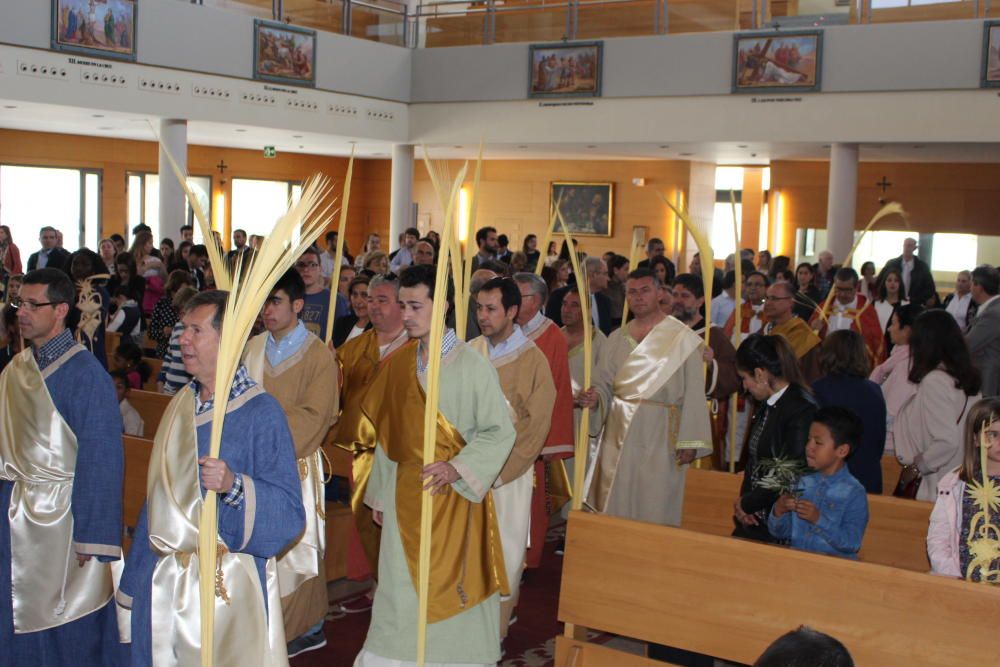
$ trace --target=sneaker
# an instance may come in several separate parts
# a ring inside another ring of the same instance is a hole
[[[554,552],[557,555],[564,555],[565,547],[565,539],[560,539],[556,545]]]
[[[371,610],[373,603],[372,599],[364,595],[358,598],[340,603],[335,609],[338,611],[348,614],[364,613]]]
[[[322,648],[328,644],[322,629],[321,631],[311,634],[303,635],[288,643],[287,648],[288,657],[292,658],[304,653]]]

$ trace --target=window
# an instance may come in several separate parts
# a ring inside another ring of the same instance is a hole
[[[233,178],[232,183],[232,229],[244,229],[248,236],[253,235],[266,236],[272,232],[276,223],[288,210],[290,202],[297,202],[302,192],[302,184],[295,182]]]
[[[979,236],[972,234],[942,233],[935,233],[932,237],[931,271],[954,272],[972,269],[976,264]]]
[[[872,261],[875,265],[877,271],[881,270],[888,260],[898,257],[902,254],[902,247],[904,239],[915,236],[915,232],[907,231],[871,231],[866,234],[856,250],[851,263],[858,270],[865,261]],[[855,240],[859,232],[855,232]]]
[[[733,208],[729,193],[734,192],[736,202],[735,213],[738,225],[742,225],[742,195],[744,176],[744,171],[742,167],[717,167],[715,177],[716,194],[710,240],[716,259],[723,260],[730,254],[735,253],[735,240],[733,226]]]
[[[129,231],[142,222],[150,227],[155,240],[159,241],[165,236],[176,235],[175,226],[171,225],[165,230],[161,230],[159,218],[159,175],[154,173],[129,172],[127,183],[128,213],[128,225]],[[211,221],[211,200],[212,178],[207,176],[189,176],[187,180],[188,185],[198,198],[202,208]],[[188,202],[185,223],[194,226],[194,240],[195,244],[204,243],[200,227],[195,219],[192,207]],[[174,238],[175,243],[179,243],[178,239]]]
[[[96,251],[101,232],[101,171],[91,170],[0,165],[0,224],[9,225],[14,242],[21,248],[24,255],[31,254],[38,246],[37,240],[41,226],[52,226],[63,234],[63,245],[70,252],[84,245]]]

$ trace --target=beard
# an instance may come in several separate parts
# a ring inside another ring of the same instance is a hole
[[[672,316],[684,323],[689,323],[694,320],[697,314],[697,309],[691,308],[685,308],[678,304],[674,304]]]

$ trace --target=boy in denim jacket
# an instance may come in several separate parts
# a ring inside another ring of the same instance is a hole
[[[866,492],[861,483],[851,475],[846,465],[846,458],[858,447],[862,432],[862,422],[855,414],[841,407],[825,407],[816,412],[810,428],[806,449],[806,461],[815,472],[800,478],[795,495],[782,495],[772,508],[768,521],[769,530],[776,538],[789,541],[793,548],[825,554],[856,559],[869,517]]]

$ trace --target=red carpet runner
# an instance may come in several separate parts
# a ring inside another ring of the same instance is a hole
[[[520,599],[516,614],[518,620],[510,629],[508,638],[504,643],[505,654],[501,664],[507,667],[548,667],[554,663],[554,637],[562,632],[562,624],[557,621],[558,596],[561,574],[562,557],[554,553],[555,546],[565,533],[562,525],[549,530],[541,568],[526,571],[522,585]],[[291,660],[291,667],[350,667],[363,644],[370,620],[370,612],[346,615],[329,620],[324,627],[328,643],[324,648],[304,654]]]

